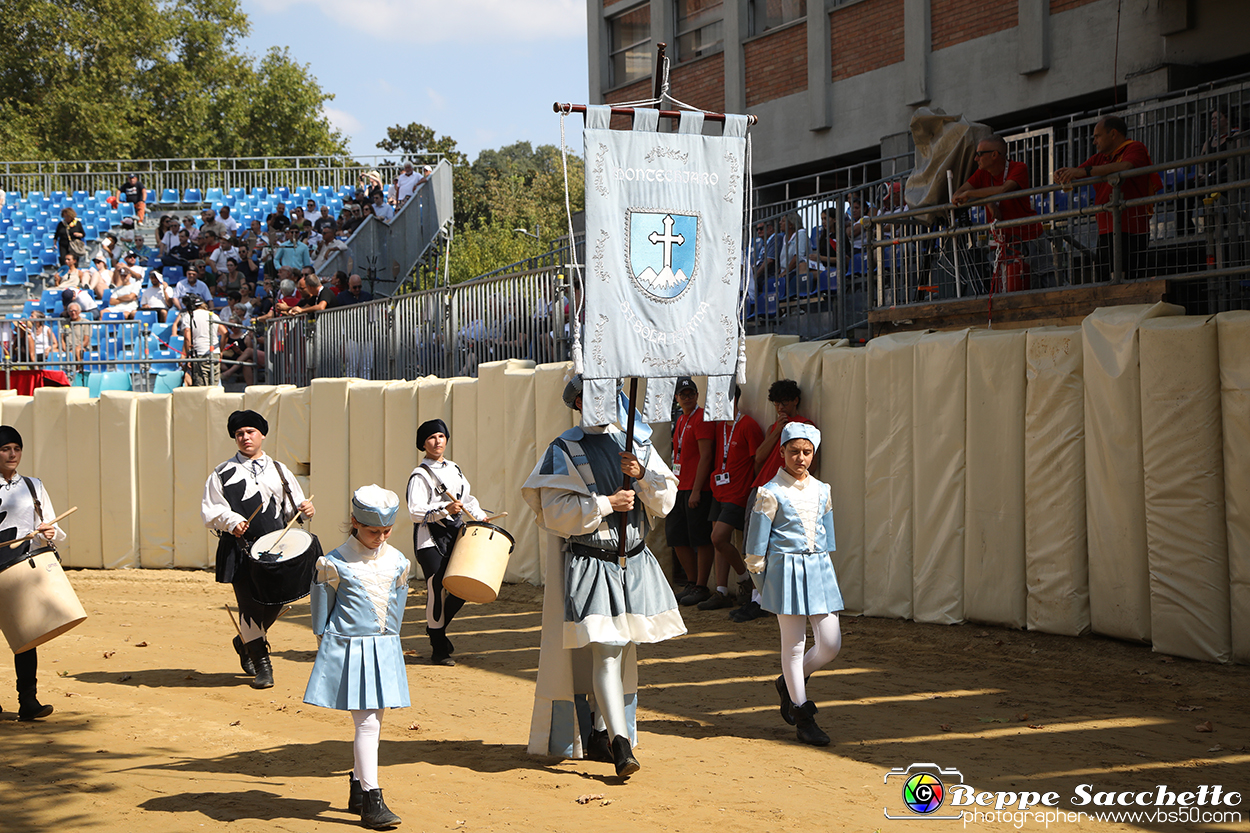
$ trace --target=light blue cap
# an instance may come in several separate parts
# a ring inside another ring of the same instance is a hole
[[[385,527],[393,525],[399,508],[399,500],[396,493],[376,485],[372,484],[357,489],[352,497],[351,506],[352,517],[362,525],[373,527]]]
[[[822,433],[813,425],[809,423],[789,422],[783,429],[780,442],[782,446],[792,440],[801,438],[811,441],[814,450],[819,448]]]

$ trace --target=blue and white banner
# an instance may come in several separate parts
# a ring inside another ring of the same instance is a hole
[[[646,417],[667,419],[676,376],[709,376],[705,410],[709,420],[732,419],[732,384],[739,358],[738,300],[742,273],[743,205],[747,117],[728,115],[723,136],[702,136],[703,113],[683,112],[678,133],[657,133],[658,110],[636,109],[633,131],[608,130],[609,107],[589,107],[586,114],[586,242],[583,422],[600,425],[615,419],[617,380],[632,376],[648,378]]]

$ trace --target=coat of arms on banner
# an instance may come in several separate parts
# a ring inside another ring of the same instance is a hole
[[[641,291],[657,301],[664,302],[679,298],[694,280],[698,262],[698,216],[681,213],[629,210],[627,220],[629,247],[629,269],[631,278]]]
[[[704,135],[702,113],[684,113],[677,133],[658,133],[656,111],[636,110],[634,131],[608,130],[608,107],[589,107],[586,116],[586,246],[584,378],[588,389],[583,398],[583,422],[601,425],[615,418],[617,380],[631,376],[648,378],[646,416],[667,418],[675,379],[684,375],[708,377],[706,407],[707,419],[732,419],[731,386],[739,358],[740,322],[738,304],[742,278],[743,216],[746,117],[728,116],[723,135]]]

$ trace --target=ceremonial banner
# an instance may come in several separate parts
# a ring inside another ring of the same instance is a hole
[[[610,107],[587,107],[584,136],[586,156],[586,243],[583,423],[592,425],[605,424],[618,418],[617,384],[622,377],[648,377],[645,417],[668,420],[677,376],[707,376],[706,419],[732,420],[731,384],[739,361],[740,330],[738,300],[742,277],[743,201],[747,116],[727,116],[723,136],[702,136],[703,113],[682,112],[678,133],[657,133],[658,110],[635,109],[633,132],[608,130]]]

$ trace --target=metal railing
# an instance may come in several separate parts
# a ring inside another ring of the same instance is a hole
[[[529,359],[539,363],[564,360],[569,355],[568,294],[564,263],[534,269],[308,314],[286,316],[269,323],[265,336],[268,383],[306,385],[312,378],[345,376],[368,379],[413,379],[426,375],[475,377],[479,363],[509,358]]]
[[[336,189],[357,186],[361,175],[371,170],[379,170],[386,188],[404,165],[393,156],[374,155],[350,157],[329,156],[43,161],[0,161],[0,189],[25,194],[34,191],[49,195],[60,190],[68,194],[81,190],[94,197],[95,191],[103,189],[114,195],[128,173],[139,173],[149,194],[149,204],[159,203],[163,190],[171,189],[183,194],[188,189],[198,189],[204,196],[210,188],[220,188],[226,193],[235,188],[251,189],[261,187],[271,192],[280,187],[289,188],[293,194],[300,187],[310,187],[315,191],[324,185]],[[437,165],[443,158],[440,153],[405,158],[417,165],[426,164]]]
[[[330,277],[339,271],[361,274],[371,294],[390,294],[397,290],[411,271],[442,238],[453,217],[453,175],[451,163],[444,159],[435,166],[430,176],[398,210],[392,222],[388,224],[369,216],[346,241],[347,249],[337,253],[322,265],[319,274]]]

